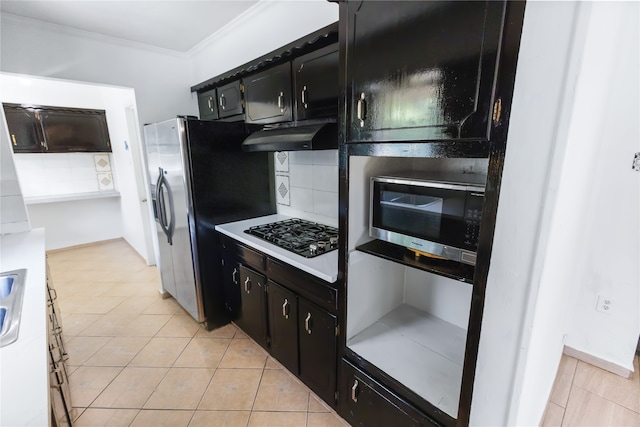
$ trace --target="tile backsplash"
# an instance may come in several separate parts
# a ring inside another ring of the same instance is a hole
[[[274,153],[277,202],[277,209],[278,213],[336,226],[338,219],[338,150],[322,150],[318,151],[302,151],[280,152]],[[286,190],[288,200],[281,196],[281,189],[283,194]]]
[[[43,154],[14,154],[15,162],[24,197],[39,197],[88,193],[115,189],[112,164],[111,154],[79,153],[47,153]]]

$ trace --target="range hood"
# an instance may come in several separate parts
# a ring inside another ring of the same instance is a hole
[[[338,149],[338,132],[336,123],[321,123],[310,125],[271,129],[266,129],[255,132],[246,138],[242,144],[242,149],[249,152],[258,151],[287,151],[310,150]]]

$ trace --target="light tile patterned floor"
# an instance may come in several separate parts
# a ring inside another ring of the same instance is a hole
[[[159,277],[156,267],[148,267],[134,250],[123,240],[49,253],[48,260],[54,285],[57,291],[69,358],[71,395],[77,418],[76,426],[170,426],[245,427],[292,426],[327,427],[347,425],[303,384],[232,324],[209,333],[192,320],[172,298],[162,299],[159,294]]]
[[[159,294],[159,279],[156,267],[148,267],[134,250],[123,240],[51,253],[48,257],[53,279],[58,295],[69,359],[71,392],[79,426],[102,426],[283,427],[290,426],[325,427],[348,425],[262,349],[232,324],[214,331],[206,331],[190,318],[172,298],[162,299]],[[640,381],[638,356],[635,360],[635,373],[628,380],[567,356],[563,356],[542,426],[640,426]]]
[[[569,356],[563,355],[558,371],[553,389],[550,396],[542,426],[631,426],[636,427],[640,426],[640,391],[639,358],[636,354],[634,361],[634,371],[631,378],[627,379],[593,366]]]

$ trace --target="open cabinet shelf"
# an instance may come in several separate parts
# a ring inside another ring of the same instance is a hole
[[[467,283],[473,284],[474,266],[448,260],[432,258],[425,256],[417,256],[411,251],[404,247],[379,240],[373,240],[356,247],[357,250],[369,254],[435,274],[461,281]]]
[[[347,341],[347,347],[383,371],[432,404],[452,417],[457,417],[467,331],[466,330],[406,304],[401,304]]]

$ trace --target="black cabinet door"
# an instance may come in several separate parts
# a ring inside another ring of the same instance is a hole
[[[292,70],[294,81],[294,92],[296,120],[325,117],[336,117],[338,108],[338,78],[339,66],[338,45],[334,44],[294,59],[292,63]]]
[[[267,325],[266,302],[266,294],[265,290],[266,280],[265,276],[247,268],[244,266],[240,266],[240,285],[241,305],[240,312],[235,322],[240,328],[258,343],[265,348],[267,347]]]
[[[38,120],[36,111],[28,109],[15,105],[10,105],[4,104],[4,110],[11,141],[12,148],[15,153],[35,152],[43,152],[43,136],[42,129]]]
[[[216,97],[216,88],[198,94],[198,103],[200,118],[202,120],[214,120],[218,118],[218,101]]]
[[[224,288],[225,302],[225,307],[231,319],[235,320],[239,314],[241,309],[240,269],[240,264],[236,258],[223,252],[221,261],[222,263],[222,283]]]
[[[340,395],[339,412],[342,417],[353,426],[372,427],[385,427],[389,426],[402,427],[434,426],[438,424],[408,405],[395,395],[348,362],[343,359],[340,386]]]
[[[336,380],[336,345],[337,339],[336,334],[337,320],[335,316],[303,298],[299,298],[298,307],[300,366],[300,378],[320,397],[327,402],[335,402]]]
[[[347,106],[347,142],[426,140],[470,139],[488,140],[489,135],[493,88],[505,1],[352,1],[343,8],[341,19],[347,18],[346,86]]]
[[[218,104],[218,111],[219,119],[241,114],[244,112],[242,101],[242,95],[240,81],[238,80],[217,88]]]
[[[274,123],[292,120],[291,96],[291,65],[288,61],[287,63],[276,66],[244,78],[243,82],[245,89],[245,104],[246,114],[245,123],[263,124]]]
[[[298,375],[299,371],[298,356],[298,307],[296,294],[278,285],[274,281],[269,281],[268,296],[268,305],[270,336],[270,352],[275,358],[294,374]]]

